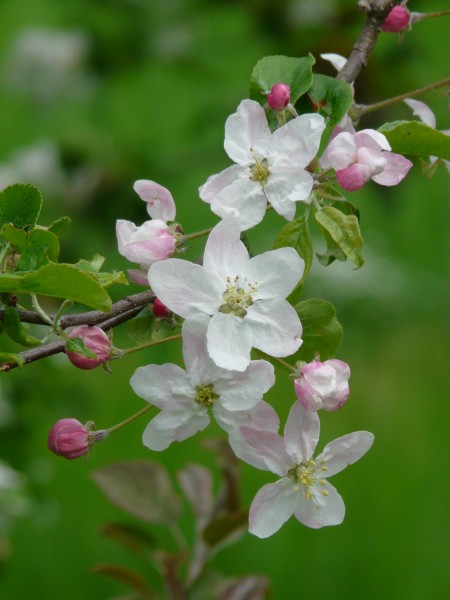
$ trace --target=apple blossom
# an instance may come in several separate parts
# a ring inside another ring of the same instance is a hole
[[[236,164],[215,175],[211,176],[199,190],[201,199],[211,204],[212,211],[221,217],[232,215],[239,218],[242,230],[249,229],[263,220],[268,202],[282,216],[290,221],[295,217],[296,201],[307,201],[311,193],[313,182],[312,175],[305,170],[319,149],[320,139],[326,123],[320,114],[305,114],[295,118],[271,133],[263,107],[257,101],[243,100],[235,113],[228,118],[225,125],[225,139],[224,146],[228,155]]]
[[[354,191],[359,189],[370,179],[381,185],[388,186],[396,185],[402,181],[412,167],[412,163],[401,155],[390,152],[391,148],[385,136],[379,132],[370,129],[366,129],[353,134],[346,132],[339,133],[329,144],[320,160],[321,167],[325,169],[335,168],[338,185],[348,191]]]
[[[162,411],[152,419],[143,434],[143,444],[153,450],[165,450],[173,441],[182,441],[204,429],[210,423],[209,408],[220,426],[230,434],[241,425],[247,425],[253,428],[263,428],[277,431],[279,426],[278,417],[271,407],[262,400],[263,395],[275,382],[273,365],[263,360],[251,361],[243,373],[217,367],[208,354],[206,336],[209,320],[208,316],[199,314],[189,318],[183,324],[183,354],[186,371],[174,364],[150,365],[138,368],[130,380],[133,391]]]
[[[350,376],[350,368],[346,363],[337,359],[331,359],[324,362],[316,361],[306,364],[301,368],[300,375],[294,382],[295,392],[302,406],[308,410],[316,411],[322,408],[328,411],[334,411],[342,407],[349,395],[349,391],[348,380]]]
[[[84,426],[77,420],[73,418],[65,418],[58,421],[51,429],[48,436],[48,448],[55,454],[70,460],[75,459],[88,453],[92,446],[106,436],[106,431],[94,431],[91,422]]]
[[[203,266],[179,259],[170,259],[156,263],[149,270],[149,283],[156,296],[172,311],[184,318],[200,313],[211,316],[207,331],[207,344],[209,355],[219,367],[243,372],[250,363],[250,349],[255,347],[270,355],[279,357],[293,354],[301,344],[302,327],[296,311],[285,299],[301,279],[304,269],[304,262],[293,248],[284,247],[250,258],[247,249],[240,239],[240,225],[237,219],[230,217],[217,224],[210,234],[205,247]]]
[[[147,211],[152,219],[159,219],[165,222],[174,221],[176,214],[176,210],[175,203],[171,194],[168,189],[150,180],[136,180],[133,186],[135,192],[139,195],[141,199],[147,203]]]
[[[90,358],[79,353],[66,350],[66,353],[71,363],[78,368],[85,370],[93,369],[106,362],[110,358],[112,345],[110,340],[106,333],[99,327],[95,326],[82,325],[72,329],[67,336],[72,339],[81,338],[86,348],[96,354],[96,358]]]
[[[271,90],[267,98],[268,104],[270,108],[276,111],[280,111],[286,108],[290,103],[290,87],[283,83],[278,83],[273,85]]]
[[[403,31],[409,28],[410,24],[410,12],[404,5],[398,5],[393,7],[384,21],[380,29],[384,32],[398,33]]]
[[[291,409],[285,428],[284,438],[274,432],[257,430],[242,426],[243,451],[239,457],[257,468],[270,471],[282,477],[276,482],[264,485],[257,493],[250,508],[249,519],[249,531],[258,537],[265,538],[275,533],[293,515],[304,525],[313,528],[339,524],[344,520],[345,506],[341,497],[336,490],[325,478],[334,475],[355,462],[367,452],[373,443],[373,435],[365,431],[354,432],[339,438],[327,445],[319,455],[313,459],[313,454],[319,438],[320,422],[316,412],[307,411],[297,401]]]

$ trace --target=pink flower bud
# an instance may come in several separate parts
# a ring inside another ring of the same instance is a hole
[[[116,224],[116,232],[118,243],[118,249],[120,254],[132,262],[140,264],[143,267],[149,267],[155,262],[169,258],[175,250],[176,244],[176,239],[165,222],[159,219],[154,219],[145,223],[138,227],[133,223],[125,220],[118,220]]]
[[[290,102],[290,87],[283,83],[277,83],[272,87],[271,91],[268,96],[268,103],[271,108],[276,111],[280,111],[287,107]]]
[[[316,411],[322,408],[328,411],[335,411],[342,407],[349,395],[349,391],[348,380],[350,376],[350,367],[344,362],[336,359],[332,359],[324,362],[314,361],[303,366],[300,373],[300,377],[294,381],[295,392],[302,406],[308,410]]]
[[[397,33],[405,30],[409,27],[410,21],[410,13],[406,7],[400,5],[396,5],[390,12],[382,25],[381,30],[384,32],[388,32]]]
[[[110,340],[104,331],[100,327],[94,326],[82,325],[71,330],[69,334],[70,339],[81,338],[87,348],[96,354],[97,358],[90,358],[76,352],[71,352],[66,349],[66,353],[71,363],[75,366],[81,369],[88,370],[95,368],[105,362],[110,358],[112,345]]]
[[[153,314],[157,317],[162,318],[166,317],[169,313],[170,312],[167,306],[161,302],[162,301],[157,298],[156,297],[153,303]]]
[[[58,421],[51,429],[48,436],[48,448],[58,456],[62,456],[70,460],[77,458],[87,453],[95,441],[95,434],[91,434],[89,430],[77,420],[73,418],[66,418]]]

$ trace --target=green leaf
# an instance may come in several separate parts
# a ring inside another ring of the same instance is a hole
[[[226,539],[244,529],[248,522],[248,511],[242,510],[235,513],[217,517],[208,524],[204,530],[203,535],[205,541],[211,546],[217,546],[224,542]]]
[[[392,148],[392,151],[396,153],[415,155],[423,157],[435,156],[446,160],[450,160],[450,136],[447,135],[425,124],[418,121],[396,121],[384,124],[378,131],[385,135]]]
[[[31,185],[19,184],[15,184],[4,189],[0,194],[0,229],[4,224],[11,223],[19,228],[24,228],[35,224],[39,216],[43,200],[40,191],[35,187]]]
[[[2,321],[3,329],[9,336],[14,341],[27,347],[35,347],[41,345],[41,341],[27,333],[27,328],[24,323],[21,322],[19,314],[16,308],[12,306],[6,306]]]
[[[122,583],[135,590],[146,600],[154,600],[158,598],[150,588],[142,575],[138,572],[128,567],[120,565],[98,565],[92,568],[92,572],[95,573],[105,575],[113,579]]]
[[[157,523],[170,523],[177,520],[181,513],[181,502],[174,490],[164,467],[155,462],[145,461],[127,461],[112,464],[95,471],[92,475],[94,480],[111,502],[130,514],[142,520]]]
[[[315,219],[322,229],[326,231],[327,251],[324,255],[318,255],[320,261],[320,256],[333,257],[342,260],[349,258],[359,268],[365,263],[361,253],[363,242],[360,231],[357,217],[353,214],[347,215],[336,208],[332,206],[326,206],[315,213]],[[328,264],[334,260],[333,258]]]
[[[277,249],[283,247],[293,247],[298,253],[305,263],[305,270],[302,279],[300,283],[303,283],[311,267],[313,256],[313,248],[306,216],[302,216],[286,224],[281,230],[274,242],[273,249]]]
[[[103,256],[96,254],[91,261],[81,259],[75,266],[81,270],[91,273],[102,287],[106,288],[114,284],[120,284],[129,285],[127,278],[123,272],[115,272],[111,273],[105,272],[99,272],[105,260]]]
[[[325,149],[333,129],[341,120],[345,116],[353,101],[353,94],[351,86],[346,82],[323,75],[314,74],[312,86],[296,105],[296,108],[299,114],[317,112],[325,118],[326,124],[326,128],[322,136],[320,145],[319,154]]]
[[[24,359],[20,354],[14,353],[0,352],[0,366],[10,364],[17,364],[20,368],[25,364],[25,360]]]
[[[309,299],[299,303],[294,307],[298,314],[303,327],[303,343],[299,350],[295,356],[295,360],[302,360],[310,363],[318,352],[321,360],[327,360],[334,357],[337,349],[341,343],[343,332],[342,327],[336,317],[336,312],[334,306],[328,301],[317,299]]]
[[[0,236],[6,241],[9,242],[20,256],[16,268],[17,271],[32,271],[37,269],[52,261],[57,261],[60,249],[58,239],[53,233],[44,228],[37,227],[28,232],[16,227],[11,224],[5,224],[0,232]]]
[[[69,217],[65,216],[58,219],[51,224],[47,229],[53,233],[58,237],[59,237],[66,231],[69,226],[71,222],[71,220]]]
[[[98,359],[97,354],[93,352],[93,351],[86,347],[82,338],[71,338],[67,339],[65,343],[67,352],[76,353],[89,358]]]
[[[0,274],[0,292],[31,293],[71,300],[105,312],[110,310],[112,302],[107,293],[90,273],[80,271],[75,265],[50,263],[33,272],[24,274],[8,273]]]
[[[149,307],[146,307],[139,315],[126,324],[126,331],[130,338],[139,344],[162,339],[175,334],[179,326],[176,322],[168,321],[164,319],[155,318]]]
[[[262,59],[257,63],[252,72],[250,84],[250,98],[257,101],[262,105],[266,104],[267,98],[266,93],[271,90],[272,86],[277,83],[284,83],[291,87],[291,103],[295,104],[299,97],[309,89],[312,83],[312,66],[316,63],[314,58],[310,53],[307,57],[297,58],[282,56],[269,56]]]

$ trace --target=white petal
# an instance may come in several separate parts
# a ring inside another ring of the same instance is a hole
[[[313,183],[313,179],[311,175],[302,169],[297,169],[290,172],[273,172],[264,188],[268,200],[276,212],[288,220],[292,220],[295,215],[297,201],[307,200],[311,194]]]
[[[341,497],[333,486],[327,482],[326,486],[315,485],[311,490],[313,494],[311,498],[306,498],[300,490],[299,495],[300,500],[298,508],[295,512],[295,516],[300,522],[309,527],[317,529],[326,526],[337,525],[343,522],[345,514],[345,506]],[[327,491],[327,496],[323,495],[321,491]]]
[[[238,165],[232,165],[232,166],[215,175],[210,176],[207,180],[204,185],[199,188],[199,192],[200,198],[206,202],[211,203],[215,196],[221,192],[225,188],[232,184],[235,180],[239,179],[242,174],[247,171],[247,169]]]
[[[242,441],[239,454],[236,455],[246,462],[255,467],[262,470],[268,470],[283,477],[295,465],[290,457],[286,452],[283,438],[275,432],[267,430],[259,430],[250,428],[243,426],[240,430]]]
[[[252,334],[244,318],[238,317],[233,314],[216,313],[212,318],[208,328],[207,337],[207,347],[210,356],[216,365],[224,369],[239,371],[244,371],[250,363],[250,352],[252,345]]]
[[[238,275],[242,268],[248,261],[248,252],[245,246],[240,240],[240,227],[239,222],[236,218],[228,217],[216,225],[209,235],[205,248],[203,263],[205,269],[220,278],[222,283],[221,294],[226,290],[226,277]]]
[[[436,127],[436,119],[434,114],[430,108],[424,103],[418,100],[412,99],[405,99],[404,101],[412,110],[414,115],[419,117],[422,122],[435,129]]]
[[[154,219],[160,219],[166,222],[174,220],[176,215],[176,207],[171,193],[164,187],[151,180],[137,180],[133,187],[135,191],[147,204],[147,213]]]
[[[216,381],[223,374],[223,369],[217,367],[210,357],[207,348],[206,334],[210,321],[210,316],[203,314],[198,314],[190,317],[185,320],[182,327],[183,347],[183,357],[189,379],[193,386],[202,385],[207,385]]]
[[[250,508],[249,519],[249,532],[260,538],[265,538],[270,536],[280,529],[283,524],[290,518],[296,509],[298,504],[298,493],[295,492],[292,482],[288,478],[284,478],[273,484],[267,484],[260,489],[256,495]]]
[[[247,321],[253,337],[253,346],[272,356],[281,357],[289,356],[298,350],[302,342],[302,328],[299,317],[294,309],[287,301],[279,298],[258,301],[248,308],[245,320]]]
[[[319,149],[321,136],[325,128],[325,121],[323,117],[316,113],[301,115],[293,119],[283,126],[277,129],[272,135],[270,162],[276,165],[295,165],[299,167],[306,167],[316,155]]]
[[[302,407],[300,403],[296,400],[290,411],[285,427],[284,434],[284,438],[286,450],[296,464],[309,460],[312,456],[317,445],[320,433],[320,421],[317,413],[313,411],[309,411]]]
[[[172,311],[184,318],[199,313],[214,314],[222,304],[223,283],[219,279],[199,265],[180,259],[169,259],[153,264],[149,271],[148,277],[151,288],[157,297]]]
[[[381,133],[375,130],[371,129],[366,129],[357,132],[354,136],[355,144],[357,148],[365,147],[374,149],[378,147],[379,148],[386,151],[390,151],[391,147],[386,137]]]
[[[243,274],[249,282],[257,287],[257,291],[252,298],[259,300],[273,298],[286,298],[296,286],[302,278],[304,271],[304,262],[295,249],[290,247],[284,247],[278,249],[265,252],[250,259],[246,266]]]
[[[274,433],[278,433],[280,424],[278,416],[271,405],[262,400],[250,409],[239,411],[233,411],[225,409],[220,402],[216,402],[213,408],[214,415],[218,423],[230,436],[230,444],[237,455],[240,456],[234,449],[233,439],[236,443],[236,447],[241,447],[243,439],[240,429],[242,427],[246,427],[263,431],[269,431]]]
[[[332,53],[322,53],[324,54],[320,54],[320,57],[325,60],[331,63],[334,68],[339,72],[347,62],[347,58],[344,57],[338,54]]]
[[[222,370],[215,382],[215,390],[220,396],[220,401],[224,408],[231,411],[240,411],[249,409],[262,400],[263,395],[274,385],[275,381],[274,369],[272,365],[264,360],[257,360],[251,362],[245,371],[241,372]]]
[[[237,180],[227,187],[222,190],[212,201],[211,208],[213,212],[224,219],[230,216],[237,218],[239,221],[241,230],[246,230],[253,227],[262,221],[266,213],[267,199],[262,186],[258,183],[253,181],[247,176]]]
[[[148,425],[143,434],[143,444],[152,450],[159,451],[166,449],[173,441],[182,441],[192,436],[197,432],[206,428],[210,420],[205,408],[203,415],[189,406],[172,403],[154,418]]]
[[[327,477],[331,476],[341,471],[358,460],[369,450],[373,443],[374,437],[372,433],[364,431],[360,431],[345,435],[335,440],[326,446],[321,454],[315,459],[317,464],[324,460],[328,468],[326,472]]]
[[[138,368],[131,378],[130,384],[135,393],[152,404],[161,409],[174,401],[181,402],[190,403],[195,395],[195,391],[191,385],[184,370],[174,364],[168,364],[160,365],[149,365]]]
[[[354,140],[354,135],[348,132],[342,132],[337,135],[329,144],[324,153],[320,159],[320,163],[323,169],[327,169],[332,168],[336,170],[340,170],[344,169],[353,163],[356,151],[356,146]]]
[[[265,157],[266,148],[270,145],[271,139],[271,135],[264,110],[258,102],[251,100],[243,100],[238,107],[237,112],[228,117],[225,126],[225,140],[224,144],[225,150],[230,158],[235,162],[241,165],[248,165],[254,163],[254,152],[260,157]]]

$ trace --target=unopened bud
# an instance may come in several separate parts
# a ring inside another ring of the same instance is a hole
[[[105,432],[99,431],[94,431],[90,425],[84,425],[74,418],[66,418],[58,421],[51,429],[48,436],[48,448],[55,454],[70,460],[75,459],[83,455],[87,454],[96,441],[100,441],[105,436]]]
[[[405,30],[409,27],[410,23],[410,13],[406,7],[401,5],[396,5],[390,12],[381,26],[381,30],[384,32],[389,32],[396,33],[401,32]]]
[[[153,313],[155,317],[163,318],[168,316],[169,312],[170,312],[168,308],[165,304],[163,304],[159,298],[155,298],[154,302],[153,303]]]
[[[280,111],[287,107],[290,102],[290,87],[283,83],[276,83],[272,88],[267,100],[270,107],[271,108],[276,111]]]
[[[81,338],[86,348],[90,350],[96,354],[96,358],[90,358],[79,353],[66,350],[66,353],[71,363],[78,368],[88,370],[95,368],[104,363],[110,358],[112,345],[110,340],[107,335],[100,327],[94,326],[82,325],[71,330],[68,336],[72,339],[77,338]]]
[[[296,395],[302,406],[308,410],[315,411],[322,409],[329,411],[334,411],[342,407],[349,395],[349,389],[348,380],[350,376],[350,368],[345,362],[335,359],[331,359],[323,363],[317,360],[302,366],[299,378],[295,379],[294,384]]]

